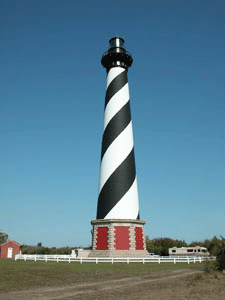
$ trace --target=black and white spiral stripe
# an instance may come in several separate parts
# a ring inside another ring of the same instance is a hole
[[[127,71],[121,67],[114,67],[109,70],[107,78],[107,86],[105,102],[104,125],[104,130],[102,142],[101,164],[99,188],[98,206],[97,213],[97,219],[139,219],[139,206],[136,175],[134,153],[134,148],[132,124],[130,110],[129,92],[127,76]]]

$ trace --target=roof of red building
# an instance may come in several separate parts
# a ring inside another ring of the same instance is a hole
[[[21,245],[20,244],[12,240],[8,240],[10,241],[5,242],[2,244],[0,244],[0,248],[2,245],[8,244],[6,243],[12,242],[18,244],[20,247]]]

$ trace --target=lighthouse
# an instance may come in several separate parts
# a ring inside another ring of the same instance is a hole
[[[104,117],[104,124],[102,142],[100,172],[98,200],[96,220],[90,221],[93,226],[92,235],[92,250],[89,256],[94,257],[144,257],[148,256],[145,243],[144,221],[140,220],[138,193],[134,149],[134,144],[130,104],[130,99],[127,72],[133,61],[132,56],[124,47],[124,40],[120,37],[116,36],[109,40],[109,50],[102,55],[101,63],[106,70],[107,74],[106,94],[105,98]]]

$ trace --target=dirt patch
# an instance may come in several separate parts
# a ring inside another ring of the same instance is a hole
[[[162,272],[145,275],[138,274],[130,276],[127,274],[120,274],[120,276],[124,278],[115,279],[105,278],[101,276],[96,277],[94,281],[89,278],[83,278],[82,283],[81,281],[58,287],[44,287],[32,289],[25,291],[3,293],[0,295],[0,299],[32,300],[41,299],[45,300],[56,299],[102,300],[107,299],[142,299],[169,300],[194,299],[198,300],[203,299],[218,300],[225,299],[225,274],[215,273],[206,274],[200,271],[195,271],[185,269],[187,270],[182,270]]]

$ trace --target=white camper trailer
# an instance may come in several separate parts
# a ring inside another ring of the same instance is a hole
[[[186,247],[176,248],[178,247],[169,248],[169,256],[202,256],[206,257],[209,256],[209,253],[207,248],[198,246],[194,246],[196,247]]]

